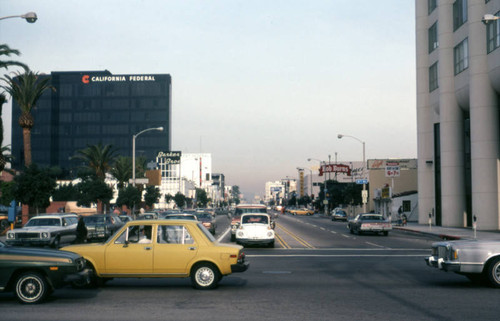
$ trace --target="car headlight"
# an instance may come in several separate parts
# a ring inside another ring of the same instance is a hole
[[[274,232],[270,231],[268,231],[267,236],[269,237],[273,237],[274,236]]]
[[[7,233],[7,238],[10,239],[15,239],[15,233]]]
[[[244,236],[244,232],[242,231],[240,231],[237,233],[238,237],[243,237]]]
[[[44,238],[45,239],[50,237],[50,233],[46,232],[42,232],[41,234],[41,238]]]

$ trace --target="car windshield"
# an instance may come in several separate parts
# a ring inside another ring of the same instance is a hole
[[[85,224],[104,224],[105,222],[105,217],[103,216],[86,216],[88,217],[84,217],[84,220]]]
[[[266,207],[258,208],[259,207],[255,208],[236,208],[235,213],[235,215],[240,215],[246,213],[267,213],[267,211]]]
[[[196,214],[196,215],[199,220],[203,219],[207,220],[211,220],[212,218],[211,214],[207,213],[200,213]]]
[[[30,226],[61,226],[61,220],[57,218],[33,218],[35,219],[31,219],[25,226],[29,227]]]
[[[267,216],[259,215],[246,215],[242,217],[242,223],[245,224],[259,223],[260,224],[268,224],[268,218]]]
[[[164,218],[169,219],[173,219],[177,220],[178,219],[182,220],[183,219],[192,220],[196,220],[196,217],[193,215],[168,215]]]

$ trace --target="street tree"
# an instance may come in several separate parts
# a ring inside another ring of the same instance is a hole
[[[129,209],[133,209],[136,205],[140,204],[141,200],[141,195],[139,190],[135,187],[131,185],[128,185],[127,187],[120,190],[118,196],[116,203],[119,207],[126,205]]]
[[[153,208],[154,203],[158,203],[161,196],[159,188],[158,188],[154,186],[147,186],[146,188],[146,192],[144,196],[144,200],[146,205],[150,208]]]
[[[168,193],[169,194],[165,194],[164,197],[165,201],[167,205],[174,199],[174,195],[173,197],[172,195]]]
[[[11,161],[12,159],[10,147],[6,145],[4,147],[3,143],[4,135],[3,118],[1,118],[2,113],[3,105],[6,101],[6,97],[4,93],[0,93],[0,171],[1,173],[4,169],[7,163]]]
[[[83,206],[90,207],[92,203],[97,203],[98,207],[97,210],[100,214],[104,212],[103,207],[103,203],[109,206],[109,202],[113,197],[113,189],[100,179],[96,179],[89,177],[78,184],[77,183],[79,193],[78,197],[77,206]]]
[[[11,201],[15,199],[14,194],[15,182],[13,181],[10,182],[0,181],[0,192],[1,190],[0,197],[0,204],[6,206],[10,206]]]
[[[82,167],[86,167],[92,170],[95,174],[98,179],[104,181],[106,174],[111,171],[113,164],[116,158],[116,149],[111,145],[103,145],[100,143],[96,145],[87,145],[87,148],[80,150],[76,150],[76,155],[71,158],[73,159],[77,159],[82,161]]]
[[[174,201],[176,204],[178,208],[183,208],[185,206],[186,202],[186,196],[179,192],[177,192],[174,197]]]
[[[78,201],[79,197],[79,190],[77,186],[70,183],[71,184],[58,186],[54,191],[52,195],[53,201]]]
[[[6,74],[2,80],[7,84],[0,86],[18,103],[21,113],[18,122],[23,131],[24,162],[26,167],[30,166],[32,162],[31,145],[31,130],[35,123],[34,118],[31,112],[36,105],[39,99],[45,91],[50,89],[55,90],[55,89],[50,83],[50,77],[46,76],[41,76],[36,72],[26,69],[23,73],[19,72],[16,72],[14,78]]]
[[[205,190],[200,188],[196,188],[196,193],[197,207],[204,208],[206,207],[209,201],[207,194]]]
[[[0,44],[0,68],[7,69],[12,66],[16,66],[21,67],[28,70],[28,66],[20,62],[12,60],[4,60],[3,56],[5,56],[9,57],[12,55],[20,56],[20,52],[19,51],[15,49],[11,49],[7,44]]]
[[[36,210],[37,215],[41,210],[45,210],[50,204],[50,197],[55,189],[56,185],[55,179],[50,176],[47,169],[39,168],[35,163],[26,168],[24,172],[14,178],[15,186],[13,194],[16,200],[28,205]],[[26,214],[23,218],[23,223],[28,220]]]
[[[132,161],[130,157],[119,156],[115,161],[110,171],[111,174],[118,182],[117,186],[119,190],[123,189],[132,177]]]

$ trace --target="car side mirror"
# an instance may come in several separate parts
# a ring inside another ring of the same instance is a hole
[[[129,242],[127,239],[124,243],[123,248],[127,248],[129,243]]]

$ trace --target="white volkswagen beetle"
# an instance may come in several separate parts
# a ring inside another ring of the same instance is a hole
[[[275,234],[271,220],[269,214],[257,213],[248,213],[241,216],[240,224],[236,233],[236,243],[243,245],[266,245],[270,247],[274,247]]]

